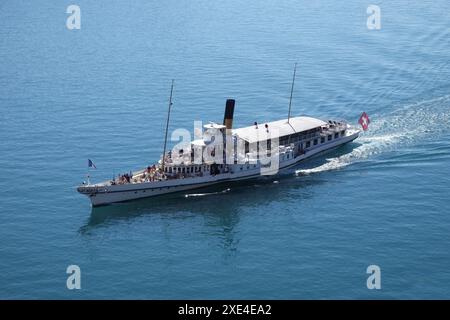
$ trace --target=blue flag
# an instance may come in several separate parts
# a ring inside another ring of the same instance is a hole
[[[93,164],[92,160],[88,159],[88,166],[89,168],[93,168],[96,169],[96,167],[94,163]]]

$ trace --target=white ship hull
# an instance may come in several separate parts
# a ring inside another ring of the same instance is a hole
[[[241,164],[228,164],[229,172],[215,175],[208,175],[178,179],[111,185],[89,185],[77,187],[79,192],[88,196],[93,206],[97,206],[149,197],[201,188],[221,183],[255,178],[261,176],[261,168],[259,164],[245,163]],[[346,135],[307,149],[305,153],[295,156],[293,152],[288,155],[288,153],[280,156],[278,173],[283,170],[293,166],[304,160],[320,153],[328,151],[352,141],[358,137],[360,131],[355,129],[346,131]]]

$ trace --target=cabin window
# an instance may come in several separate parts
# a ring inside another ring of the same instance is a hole
[[[309,148],[311,144],[310,140],[309,142],[308,140],[306,143],[306,148]]]
[[[182,169],[182,173],[185,173],[185,168],[183,167]]]
[[[289,154],[287,154],[287,159],[289,159]]]
[[[341,136],[344,136],[345,134],[345,130],[342,130],[341,132]]]
[[[332,140],[332,135],[328,135],[328,141]]]
[[[321,137],[321,143],[324,143],[325,141],[325,137]]]
[[[243,170],[243,167],[241,165],[240,170]]]
[[[172,167],[169,167],[169,173],[172,173]]]
[[[334,137],[336,140],[339,136],[339,133],[337,133],[339,132],[335,133]]]
[[[318,139],[314,139],[313,144],[316,145],[318,144]]]
[[[297,136],[298,135],[294,134],[290,136],[290,140],[291,142],[295,142],[297,140]]]

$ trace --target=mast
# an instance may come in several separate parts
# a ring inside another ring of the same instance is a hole
[[[291,88],[289,104],[288,117],[288,118],[287,122],[289,123],[291,112],[291,108],[293,93],[294,86],[296,74],[297,63],[295,63],[294,71],[293,76],[292,84]]]
[[[162,170],[164,173],[165,163],[165,157],[167,141],[168,129],[170,117],[171,107],[173,103],[172,102],[172,97],[174,84],[174,80],[172,79],[170,94],[169,101],[168,111],[166,124],[165,133],[164,145],[162,161]]]

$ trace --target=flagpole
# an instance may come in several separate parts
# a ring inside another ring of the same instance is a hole
[[[88,159],[87,177],[87,182],[89,186],[90,184],[90,168],[92,167],[96,168],[94,162],[93,164],[92,160]]]

